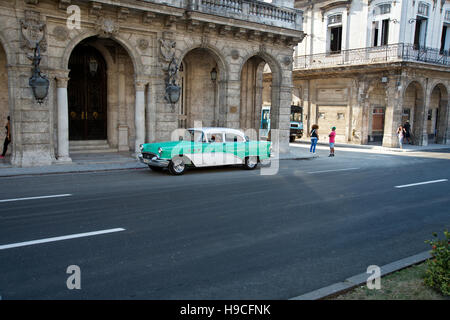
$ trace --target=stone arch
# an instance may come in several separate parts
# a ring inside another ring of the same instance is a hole
[[[256,130],[256,135],[264,137],[268,134],[267,138],[270,139],[270,134],[267,133],[267,130],[261,131],[260,128],[261,115],[263,102],[262,100],[263,90],[264,69],[266,65],[269,67],[271,75],[270,95],[270,129],[279,129],[280,125],[279,119],[281,102],[280,99],[280,94],[282,82],[281,66],[273,56],[264,51],[256,51],[248,54],[242,59],[238,74],[240,86],[240,125],[241,129],[253,131],[252,129]],[[289,112],[290,114],[290,105],[292,97],[292,92],[288,98]],[[259,137],[251,137],[254,138],[261,138]]]
[[[11,135],[15,135],[15,131],[13,127],[14,123],[13,111],[11,97],[13,96],[10,91],[11,89],[9,85],[9,78],[10,72],[8,72],[8,66],[10,65],[11,57],[8,56],[8,50],[10,50],[7,43],[5,47],[4,39],[0,34],[0,128],[5,128],[4,127],[7,122],[7,117],[11,115]],[[0,131],[0,138],[1,144],[0,148],[3,152],[3,141],[5,141],[6,133],[4,129]],[[11,154],[12,146],[10,143],[6,155]],[[16,140],[14,136],[12,136],[12,143]]]
[[[16,62],[15,56],[12,48],[11,47],[10,42],[4,35],[2,31],[0,31],[0,44],[5,52],[6,55],[7,65],[14,65]]]
[[[180,70],[180,84],[182,91],[180,99],[177,104],[178,120],[178,127],[183,128],[187,127],[198,126],[197,122],[201,121],[203,126],[224,126],[226,122],[226,110],[227,108],[226,89],[229,70],[224,58],[217,49],[211,46],[192,46],[178,53]],[[217,79],[213,80],[211,76],[213,70],[215,70],[217,75]]]
[[[449,112],[449,91],[446,85],[441,82],[436,82],[429,88],[431,88],[428,99],[428,103],[429,109],[427,116],[427,128],[426,128],[428,136],[434,142],[442,144],[446,144],[447,140],[447,135],[449,120],[448,122]]]
[[[133,150],[135,146],[133,139],[136,135],[135,101],[136,95],[136,88],[135,81],[138,76],[135,71],[135,61],[126,48],[114,38],[100,38],[95,36],[83,37],[71,50],[65,68],[69,69],[69,65],[73,54],[77,53],[76,65],[86,69],[86,60],[95,51],[97,56],[96,61],[104,61],[105,66],[103,80],[91,84],[96,87],[100,83],[97,97],[92,96],[89,89],[85,88],[80,80],[83,76],[87,82],[92,78],[85,71],[84,76],[75,70],[81,69],[70,70],[68,86],[69,129],[69,138],[71,145],[75,145],[79,148],[87,147],[88,143],[84,140],[94,140],[105,141],[109,147],[119,151],[126,151]],[[77,126],[83,119],[82,108],[86,109],[84,114],[88,114],[88,124],[80,124],[86,133],[82,135],[77,132],[81,130]],[[99,113],[90,107],[95,105],[101,106]],[[99,98],[103,103],[91,102]],[[77,80],[71,78],[72,71]],[[90,118],[96,115],[95,122]],[[101,130],[102,134],[95,132]]]
[[[424,141],[424,137],[425,111],[425,93],[423,83],[417,80],[413,79],[408,82],[404,89],[403,94],[403,108],[408,116],[405,116],[404,121],[409,121],[411,126],[412,140],[414,144],[421,145],[426,144],[426,141]],[[402,123],[399,123],[394,125],[397,126]]]
[[[229,78],[229,65],[227,61],[218,48],[209,44],[207,45],[196,45],[185,48],[181,51],[177,51],[178,61],[182,62],[187,54],[192,51],[196,49],[204,49],[210,53],[213,56],[222,72],[219,73],[219,81],[227,81]]]
[[[380,81],[378,77],[369,81],[365,95],[367,102],[366,111],[367,131],[368,136],[367,137],[367,142],[382,142],[384,136],[385,128],[385,117],[387,105],[387,84]]]
[[[127,52],[130,57],[133,64],[134,69],[136,76],[142,75],[145,71],[141,61],[140,56],[134,47],[119,35],[113,35],[109,38],[116,42],[124,48]],[[71,54],[74,48],[84,40],[91,37],[95,37],[100,34],[94,30],[90,30],[78,35],[69,41],[65,49],[61,59],[61,68],[65,70],[67,68]]]

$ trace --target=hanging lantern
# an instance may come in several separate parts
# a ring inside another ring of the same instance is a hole
[[[39,43],[36,43],[36,47],[34,51],[33,64],[34,65],[32,77],[29,80],[29,84],[33,91],[33,93],[38,103],[41,104],[46,97],[48,93],[49,87],[49,80],[45,76],[41,75],[39,66],[41,58],[40,51]]]
[[[91,76],[95,76],[95,75],[97,72],[98,68],[98,64],[97,60],[93,57],[91,57],[89,61],[89,69]]]

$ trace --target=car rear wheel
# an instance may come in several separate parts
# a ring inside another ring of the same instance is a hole
[[[248,170],[252,170],[256,168],[258,163],[258,158],[255,156],[250,156],[245,158],[244,168]]]
[[[186,165],[182,158],[175,158],[173,159],[172,159],[168,166],[169,170],[170,173],[174,175],[183,175],[186,169]]]

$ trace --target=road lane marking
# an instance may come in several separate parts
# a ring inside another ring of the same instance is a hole
[[[33,245],[51,242],[61,241],[65,240],[92,236],[116,232],[125,231],[125,229],[121,228],[116,228],[114,229],[110,229],[91,232],[75,234],[63,236],[49,238],[29,241],[17,243],[8,244],[4,245],[0,245],[0,250],[10,249],[13,248]]]
[[[320,171],[308,172],[309,174],[320,173],[333,172],[342,171],[357,170],[360,168],[345,168],[347,169],[342,169],[326,170]]]
[[[395,188],[403,188],[415,186],[420,185],[436,183],[449,181],[447,180],[449,179],[439,179],[441,180],[437,180],[422,182],[410,184],[405,185],[395,186]]]
[[[8,199],[0,200],[0,203],[6,202],[21,201],[27,200],[44,199],[53,198],[64,197],[68,197],[73,195],[71,194],[62,194],[58,195],[40,196],[34,197],[20,198]]]

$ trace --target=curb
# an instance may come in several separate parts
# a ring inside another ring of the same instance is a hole
[[[75,169],[64,171],[52,171],[30,172],[17,173],[3,174],[1,171],[9,169],[18,169],[13,167],[4,168],[0,169],[0,173],[0,178],[24,176],[36,176],[43,175],[66,174],[84,173],[93,172],[103,172],[125,170],[132,170],[145,169],[148,167],[135,166],[137,167],[127,167],[105,168],[101,168],[83,169],[79,170]],[[284,158],[272,159],[275,160],[307,160],[319,157],[317,156],[300,156],[298,157]],[[108,163],[106,162],[104,163],[80,164],[80,166],[94,165],[103,164],[112,164],[116,165],[121,163]],[[61,166],[62,169],[64,165],[60,164]]]
[[[135,170],[146,169],[146,167],[130,167],[128,168],[109,168],[105,169],[99,168],[95,168],[83,170],[73,170],[63,171],[31,172],[18,173],[10,174],[4,174],[0,173],[0,178],[16,177],[31,176],[54,175],[59,174],[73,174],[84,173],[103,172],[114,171]]]
[[[292,298],[288,300],[318,300],[334,296],[336,296],[366,283],[369,276],[369,273],[362,273],[346,279],[345,280],[317,290]],[[430,251],[426,251],[416,255],[405,258],[383,266],[381,268],[381,277],[406,268],[430,259],[431,257]]]
[[[449,147],[438,147],[438,148],[431,146],[427,148],[427,147],[424,148],[419,150],[413,149],[409,149],[391,148],[379,146],[364,145],[350,144],[335,144],[335,147],[340,148],[352,148],[356,149],[373,150],[380,151],[403,152],[422,152],[432,150],[436,150],[441,149],[443,150],[450,149],[450,145],[445,145]],[[295,143],[299,144],[308,145],[311,143],[307,141],[296,141]],[[330,144],[322,142],[317,143],[318,146],[327,146]]]

